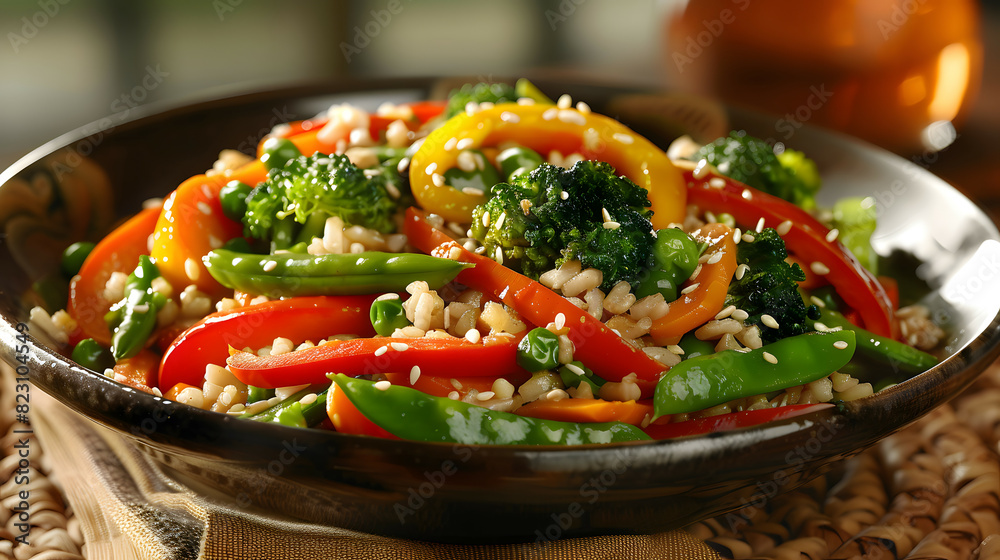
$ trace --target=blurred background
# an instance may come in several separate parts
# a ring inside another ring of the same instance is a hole
[[[6,166],[34,147],[66,131],[133,106],[157,102],[164,104],[340,76],[467,75],[486,80],[526,74],[595,79],[707,94],[774,114],[777,141],[806,122],[842,129],[896,151],[981,197],[1000,199],[1000,166],[992,165],[990,154],[1000,135],[1000,0],[829,0],[821,3],[796,0],[468,0],[280,1],[246,0],[4,0],[0,7],[4,43],[0,45],[0,166]]]

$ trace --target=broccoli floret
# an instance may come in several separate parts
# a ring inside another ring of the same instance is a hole
[[[879,256],[874,250],[871,244],[871,238],[876,228],[877,222],[877,211],[874,199],[870,197],[848,197],[840,200],[833,206],[831,227],[837,228],[839,232],[838,240],[851,251],[865,268],[874,274],[878,274],[878,264]]]
[[[603,274],[603,289],[609,289],[622,279],[634,284],[639,274],[651,265],[653,239],[647,191],[623,176],[618,176],[612,166],[603,162],[579,161],[569,170],[543,163],[531,172],[517,175],[508,183],[500,183],[491,188],[491,198],[473,211],[472,235],[485,246],[487,255],[494,255],[500,249],[505,264],[533,278],[568,260],[579,259],[584,266],[600,269]],[[605,226],[604,210],[619,227],[612,229]]]
[[[367,173],[355,165],[345,156],[316,153],[311,156],[300,156],[289,161],[283,167],[270,170],[266,181],[258,185],[247,198],[247,211],[243,220],[249,235],[257,239],[277,241],[280,237],[285,244],[297,236],[296,231],[301,231],[303,225],[310,223],[309,230],[315,233],[317,224],[321,236],[322,224],[327,217],[338,216],[348,225],[359,225],[383,232],[394,232],[396,225],[394,218],[398,206],[388,193],[387,185],[390,180],[384,172]]]
[[[493,83],[482,82],[475,84],[465,84],[460,89],[454,90],[450,93],[447,107],[444,116],[448,118],[463,112],[469,102],[479,103],[488,102],[495,103],[514,102],[518,99],[514,87],[504,83]]]
[[[746,264],[749,268],[740,279],[734,279],[729,288],[725,305],[733,305],[749,314],[745,324],[758,324],[764,342],[773,342],[782,338],[805,333],[809,330],[806,323],[807,318],[815,319],[819,318],[819,309],[814,305],[806,306],[799,292],[797,283],[805,279],[805,273],[798,264],[787,264],[787,253],[784,241],[773,228],[767,228],[758,233],[753,233],[754,241],[743,241],[737,246],[737,263]],[[761,316],[765,314],[769,315],[779,324],[777,329],[762,324]]]
[[[755,188],[796,204],[808,210],[815,208],[815,195],[820,186],[819,176],[812,161],[797,152],[786,150],[793,153],[788,156],[776,156],[771,146],[762,140],[748,135],[743,131],[732,131],[728,137],[721,137],[703,147],[690,158],[696,161],[704,158],[722,174]]]

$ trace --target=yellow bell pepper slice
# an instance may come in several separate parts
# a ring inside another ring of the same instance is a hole
[[[429,134],[410,162],[410,181],[413,194],[420,206],[451,221],[466,223],[471,221],[473,208],[486,200],[486,194],[460,191],[444,183],[444,172],[456,166],[459,153],[464,150],[475,149],[511,142],[530,148],[545,156],[555,150],[566,156],[577,152],[586,159],[608,162],[618,171],[648,191],[653,212],[652,223],[655,229],[667,228],[671,223],[682,223],[686,213],[686,188],[681,173],[656,145],[612,118],[587,111],[560,108],[546,104],[521,105],[514,103],[504,103],[471,114],[464,113],[457,115]]]

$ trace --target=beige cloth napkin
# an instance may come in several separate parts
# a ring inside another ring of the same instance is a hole
[[[557,541],[542,552],[532,544],[486,545],[447,545],[387,538],[333,527],[262,516],[235,510],[202,496],[164,475],[152,461],[114,431],[86,420],[39,390],[33,395],[32,426],[63,485],[68,500],[81,521],[89,560],[158,559],[243,559],[298,558],[392,559],[596,559],[713,559],[720,558],[708,545],[686,532],[676,531],[652,535],[593,537]]]

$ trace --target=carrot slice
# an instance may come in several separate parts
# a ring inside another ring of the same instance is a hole
[[[555,401],[540,399],[527,404],[517,409],[516,413],[520,415],[542,419],[568,422],[587,423],[597,423],[617,421],[639,426],[654,417],[654,409],[652,399],[621,401],[611,401],[596,399],[584,399],[570,398]]]

